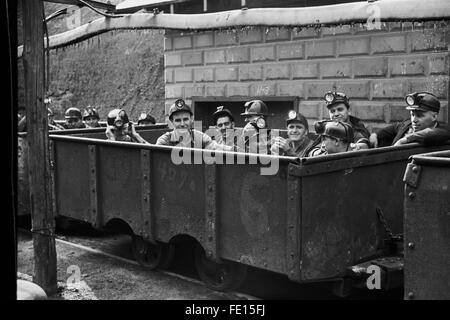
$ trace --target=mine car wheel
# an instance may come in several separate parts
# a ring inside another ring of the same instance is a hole
[[[244,282],[247,272],[247,267],[244,265],[230,261],[223,260],[223,263],[217,263],[206,257],[204,249],[198,244],[195,249],[195,263],[198,274],[200,278],[209,288],[220,291],[232,290],[237,288]]]
[[[145,240],[139,236],[133,236],[132,244],[132,248],[133,254],[138,263],[147,268],[152,270],[158,268],[164,268],[168,267],[171,263],[173,259],[174,255],[174,245],[159,242],[155,244],[149,242]]]

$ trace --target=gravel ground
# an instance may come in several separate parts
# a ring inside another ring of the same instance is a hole
[[[213,291],[199,284],[180,279],[157,271],[150,271],[140,266],[129,264],[107,257],[93,253],[58,242],[56,241],[58,293],[48,298],[59,300],[186,300],[208,300],[212,299],[219,300],[237,299],[233,295]],[[18,234],[18,279],[30,280],[34,270],[33,248],[31,236]],[[79,282],[71,281],[79,270]]]

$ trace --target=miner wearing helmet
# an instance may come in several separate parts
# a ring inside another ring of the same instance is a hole
[[[156,120],[150,113],[142,112],[138,119],[138,126],[152,125],[156,124]]]
[[[351,151],[351,144],[354,138],[353,127],[348,123],[336,120],[322,120],[314,123],[315,130],[319,137],[321,144],[319,145],[313,146],[306,152],[308,157],[312,157],[322,155],[338,153],[342,152]]]
[[[82,115],[79,109],[74,107],[71,107],[66,110],[65,115],[65,121],[63,125],[64,129],[71,129],[86,128],[86,126],[82,121]]]
[[[329,111],[329,115],[331,120],[337,120],[351,125],[355,136],[352,142],[352,146],[351,146],[353,150],[365,149],[369,149],[369,138],[370,134],[360,119],[354,116],[350,115],[350,109],[349,98],[345,94],[340,92],[329,91],[325,94],[324,98],[327,107]]]
[[[405,96],[406,106],[406,110],[410,110],[410,119],[389,125],[384,128],[376,130],[370,137],[370,143],[375,147],[394,145],[396,146],[415,142],[423,144],[440,144],[450,139],[450,127],[439,123],[437,118],[440,110],[440,102],[436,96],[427,92],[415,92]]]
[[[105,133],[108,140],[117,141],[134,142],[148,144],[148,142],[139,135],[135,130],[133,123],[129,119],[127,114],[125,110],[121,109],[113,109],[108,113],[107,118],[107,127]]]
[[[308,123],[306,119],[303,115],[299,113],[294,110],[290,110],[288,114],[288,118],[286,119],[287,133],[288,138],[286,139],[280,136],[275,137],[272,142],[271,147],[272,154],[287,156],[300,157],[305,157],[305,151],[310,147],[313,142],[308,136],[309,130]]]
[[[222,150],[232,150],[232,148],[224,145],[219,144],[206,134],[200,131],[193,129],[193,113],[190,107],[185,102],[183,99],[178,99],[169,109],[169,119],[173,126],[173,130],[165,133],[157,139],[156,145],[178,146],[179,147],[215,149]]]
[[[220,144],[224,144],[232,147],[235,146],[235,137],[234,122],[234,118],[230,110],[227,109],[223,106],[219,106],[213,114],[213,118],[214,124],[217,130],[218,134],[215,138],[216,142]]]
[[[270,153],[270,129],[268,129],[267,118],[269,116],[267,104],[260,100],[252,100],[245,103],[245,111],[240,115],[245,117],[246,124],[243,129],[241,143],[243,143],[243,148],[245,152],[256,153],[261,153],[265,154]]]
[[[87,128],[94,128],[101,127],[101,125],[99,123],[100,118],[98,113],[96,109],[94,107],[88,106],[87,106],[83,113],[83,120]]]

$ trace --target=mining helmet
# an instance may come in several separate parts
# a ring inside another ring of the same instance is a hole
[[[314,123],[314,126],[316,133],[322,136],[327,136],[344,141],[350,143],[354,140],[354,134],[352,126],[346,123],[341,121],[329,120],[322,120]]]
[[[296,110],[292,110],[288,112],[288,117],[286,120],[286,124],[288,125],[292,122],[299,122],[304,125],[307,130],[308,128],[308,124],[307,120],[302,114],[295,111]]]
[[[172,120],[172,116],[177,112],[185,111],[191,114],[192,117],[193,113],[191,109],[185,102],[183,99],[179,99],[175,101],[175,102],[169,109],[169,119]]]
[[[156,122],[155,118],[153,116],[148,113],[142,112],[138,119],[138,125],[143,121],[147,121],[153,124],[157,123]]]
[[[407,95],[405,98],[407,105],[406,110],[410,110],[431,111],[438,112],[440,111],[440,102],[436,96],[430,93],[426,92],[415,92]]]
[[[129,122],[128,116],[125,111],[126,110],[120,109],[113,109],[108,113],[107,118],[107,124],[112,126],[121,127],[125,124]]]
[[[343,93],[339,92],[332,91],[328,91],[324,96],[324,99],[326,103],[327,108],[329,108],[335,104],[340,103],[341,103],[345,104],[347,108],[350,108],[349,101],[348,97]]]
[[[67,119],[72,118],[76,118],[81,119],[82,117],[81,113],[79,109],[74,107],[71,107],[67,109],[65,113],[65,118]]]
[[[223,106],[219,106],[215,112],[213,114],[213,121],[215,125],[216,125],[219,118],[223,117],[228,116],[233,123],[234,119],[234,118],[230,110],[227,109]]]
[[[83,120],[88,117],[96,117],[94,118],[100,119],[99,115],[97,111],[94,107],[88,106],[87,106],[83,113]]]
[[[259,115],[264,116],[268,116],[268,108],[266,104],[263,101],[259,100],[252,100],[245,103],[245,112],[240,114],[240,115],[245,116]]]

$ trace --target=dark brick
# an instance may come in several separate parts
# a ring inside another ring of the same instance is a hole
[[[274,64],[270,64],[265,66],[265,75],[266,79],[270,80],[281,79],[289,79],[289,65]]]
[[[358,58],[353,60],[353,73],[355,77],[386,77],[388,68],[387,58],[383,57],[371,57],[369,58]]]
[[[181,85],[166,85],[165,88],[165,97],[168,98],[172,98],[177,99],[182,97],[183,95],[183,86]]]
[[[181,37],[174,37],[173,40],[173,48],[176,49],[185,49],[192,48],[192,40],[191,36],[183,36]]]
[[[322,75],[323,78],[347,78],[351,77],[351,61],[349,60],[336,60],[332,61],[320,62],[320,71]]]
[[[292,75],[293,79],[307,79],[318,78],[319,76],[319,72],[318,65],[320,65],[316,62],[312,62],[302,61],[303,62],[293,63],[291,65],[292,71]]]
[[[249,95],[249,85],[245,84],[229,84],[228,87],[228,91],[227,89],[228,96],[244,96],[248,97]]]
[[[282,96],[303,96],[303,82],[297,81],[298,82],[292,81],[288,81],[290,82],[280,82],[278,85],[278,94]]]
[[[194,80],[197,82],[209,82],[214,81],[214,70],[211,68],[201,68],[197,69],[194,69]]]
[[[182,64],[187,66],[192,65],[202,65],[203,63],[203,52],[199,51],[196,51],[192,52],[186,52],[182,54]]]
[[[172,83],[173,81],[173,69],[170,69],[166,68],[165,71],[165,83]]]
[[[192,82],[192,69],[184,68],[180,69],[174,69],[174,77],[176,82]]]
[[[254,66],[255,65],[243,65],[239,67],[239,77],[240,81],[258,80],[262,80],[263,74],[263,67],[258,65]]]
[[[310,41],[306,43],[305,52],[305,54],[307,58],[313,57],[317,58],[318,57],[334,57],[335,53],[335,48],[334,41]]]
[[[223,50],[213,50],[211,51],[205,51],[204,54],[205,63],[208,64],[220,64],[225,63],[225,51]]]
[[[238,68],[236,67],[224,67],[222,68],[216,68],[215,72],[216,74],[216,81],[237,81],[238,79]]]
[[[408,85],[404,81],[394,80],[378,80],[373,82],[373,98],[394,98],[403,99],[408,92]]]
[[[337,40],[337,45],[338,55],[341,56],[352,55],[356,55],[369,54],[369,38],[367,37],[364,37],[360,38],[351,38],[347,39]]]
[[[302,59],[303,57],[303,44],[301,43],[295,43],[291,44],[287,44],[279,45],[277,49],[278,54],[278,58],[279,60],[298,59]]]
[[[354,101],[350,101],[352,115],[356,116],[362,120],[383,121],[384,119],[384,103],[380,102],[370,101],[358,101],[352,100]]]
[[[425,56],[408,56],[406,57],[390,57],[389,60],[390,69],[391,76],[402,76],[421,75],[425,75]]]
[[[275,47],[273,46],[265,46],[261,47],[251,47],[250,50],[251,60],[252,62],[259,61],[271,61],[275,60]]]
[[[181,54],[177,53],[172,53],[165,53],[165,57],[164,62],[165,60],[165,66],[181,66]]]
[[[237,47],[235,48],[227,49],[227,59],[228,63],[237,63],[248,62],[249,60],[249,48],[247,47]]]
[[[412,32],[410,36],[411,38],[411,49],[413,52],[418,51],[440,51],[448,49],[448,38],[446,41],[446,36],[444,30],[437,29],[433,30],[425,29],[424,31]]]
[[[382,53],[406,52],[406,39],[405,35],[397,35],[395,36],[379,36],[371,38],[371,52],[375,54]]]
[[[450,55],[447,54],[443,55],[433,55],[429,56],[429,66],[430,74],[438,74],[447,75],[449,71],[450,66],[449,65],[449,56]]]
[[[318,119],[319,117],[319,111],[321,107],[321,103],[317,102],[303,101],[301,99],[299,106],[299,112],[307,118]]]
[[[344,93],[351,99],[357,98],[368,99],[369,97],[369,87],[370,89],[369,81],[360,81],[356,82],[352,81],[341,81],[337,83],[337,90]]]
[[[206,86],[206,96],[225,96],[225,86]]]
[[[203,96],[204,94],[204,86],[200,86],[196,85],[197,86],[186,86],[184,89],[185,97],[188,98],[188,97]]]
[[[308,99],[314,98],[318,98],[322,99],[324,96],[326,92],[331,90],[334,91],[336,90],[336,86],[335,82],[329,82],[321,81],[319,82],[310,82],[306,84],[307,90],[307,95]]]

